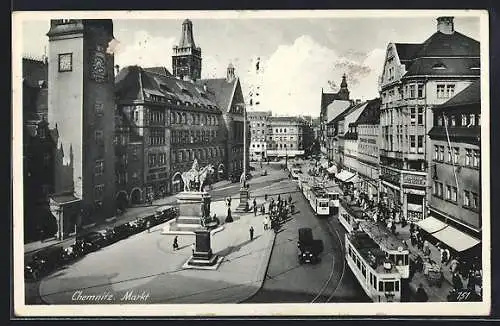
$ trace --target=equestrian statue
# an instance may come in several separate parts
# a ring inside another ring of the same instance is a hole
[[[191,168],[191,169],[181,174],[182,179],[184,184],[184,191],[188,192],[193,191],[202,191],[205,182],[207,178],[210,174],[214,173],[213,165],[210,164],[200,169],[197,159],[195,159]]]

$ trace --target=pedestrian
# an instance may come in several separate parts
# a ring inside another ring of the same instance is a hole
[[[268,230],[268,224],[269,222],[267,216],[263,219],[264,230]]]
[[[457,271],[458,264],[458,260],[454,257],[453,257],[450,263],[450,265],[449,269],[452,274],[455,274]]]
[[[257,203],[255,198],[254,197],[252,204],[253,202],[253,207],[257,207]]]
[[[410,233],[412,234],[414,232],[414,228],[415,226],[413,222],[414,221],[410,221],[409,228],[410,226]]]
[[[446,252],[445,249],[441,248],[440,251],[441,258],[441,262],[444,266],[448,260],[448,257]]]
[[[173,243],[173,249],[174,251],[178,249],[178,236],[175,236]]]
[[[250,239],[252,242],[254,235],[254,229],[252,225],[249,230],[250,235]]]
[[[420,283],[415,295],[417,303],[418,302],[427,302],[428,300],[428,296],[424,288],[422,283]]]
[[[292,197],[291,194],[289,194],[288,198],[288,202],[290,205],[292,201]]]
[[[266,193],[264,197],[265,199],[266,202],[268,198],[268,195]]]
[[[455,290],[459,290],[463,289],[463,285],[462,280],[460,276],[456,271],[453,275],[452,279],[452,283]]]
[[[255,217],[257,214],[257,207],[255,203],[253,207],[254,215]]]
[[[150,232],[150,225],[151,227],[150,221],[147,221],[146,225],[148,232],[149,234]]]
[[[391,226],[391,232],[394,234],[396,234],[396,226],[394,221]]]
[[[191,247],[192,251],[193,256],[195,252],[195,243],[192,243]]]

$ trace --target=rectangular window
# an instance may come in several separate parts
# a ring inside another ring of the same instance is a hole
[[[94,200],[98,200],[99,201],[103,200],[104,190],[104,185],[102,184],[98,185],[96,185],[94,189]]]
[[[472,160],[472,151],[473,150],[469,149],[464,150],[466,151],[465,160],[465,166],[471,166]]]
[[[472,194],[472,200],[471,205],[472,203],[472,208],[477,209],[479,208],[479,199],[478,194],[474,193],[470,193]]]
[[[412,126],[416,125],[416,108],[412,107],[411,109],[410,107],[410,123]]]
[[[420,107],[418,109],[418,115],[417,124],[419,125],[423,125],[424,123],[424,108]]]
[[[95,105],[94,106],[96,115],[102,115],[103,111],[103,104],[101,103],[95,103]]]
[[[447,185],[446,188],[446,194],[445,199],[450,200],[451,198],[451,191],[452,193],[451,188],[453,188],[449,185]]]
[[[446,162],[449,163],[453,162],[452,161],[452,153],[450,148],[448,146],[447,149],[447,158]]]
[[[417,91],[418,95],[417,93],[418,98],[423,98],[424,96],[424,85],[422,84],[418,84],[417,87]]]
[[[434,160],[437,160],[435,161],[439,160],[439,146],[435,145],[434,148]]]
[[[453,202],[457,202],[457,188],[455,187],[451,187],[451,199]]]
[[[417,143],[418,147],[418,153],[424,153],[423,142],[424,138],[425,137],[420,135],[417,137],[418,145]]]
[[[471,114],[469,115],[470,121],[470,126],[475,126],[476,124],[476,119],[475,114]]]
[[[455,85],[447,85],[446,88],[446,97],[449,98],[454,96],[455,89]]]
[[[409,88],[409,97],[411,98],[415,98],[415,85],[410,85]]]
[[[99,176],[103,174],[104,172],[104,160],[96,160],[95,165],[95,167],[94,172],[95,176]]]
[[[455,164],[458,164],[459,160],[459,149],[458,147],[454,147],[453,150],[453,154],[454,158],[453,159]]]
[[[439,155],[439,159],[440,161],[444,161],[444,146],[439,146],[440,151]]]
[[[461,114],[461,126],[466,126],[468,125],[467,120],[467,115],[465,114]]]
[[[454,127],[456,126],[456,117],[455,115],[451,115],[450,120],[451,118],[451,126]]]
[[[473,150],[473,167],[474,167],[478,168],[480,165],[480,151],[478,150]]]
[[[103,144],[103,131],[101,130],[95,130],[95,140],[97,144]]]
[[[152,167],[156,165],[156,161],[157,157],[156,154],[150,154],[149,153],[148,158],[149,167]]]
[[[438,84],[437,87],[437,95],[436,93],[437,98],[445,98],[445,85],[443,84]]]
[[[410,138],[410,153],[416,153],[416,140],[414,135],[411,135]]]
[[[468,207],[470,207],[471,204],[470,199],[470,192],[464,190],[463,197],[463,206]]]

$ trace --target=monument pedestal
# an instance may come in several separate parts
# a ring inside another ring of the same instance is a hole
[[[220,264],[222,260],[222,257],[213,254],[211,247],[211,235],[209,230],[195,230],[196,241],[195,246],[195,250],[191,258],[184,264],[184,268],[205,269],[217,269]]]
[[[249,210],[249,206],[248,202],[249,198],[249,192],[247,188],[243,187],[241,188],[240,189],[240,201],[238,207],[234,210],[237,212],[248,212]]]
[[[204,201],[210,200],[211,196],[208,192],[182,192],[176,195],[177,202],[179,209],[179,215],[173,222],[169,224],[169,231],[186,232],[191,232],[193,233],[197,230],[206,229],[211,230],[216,228],[220,225],[215,221],[207,222],[206,226],[202,226],[201,217],[203,213],[201,208]]]

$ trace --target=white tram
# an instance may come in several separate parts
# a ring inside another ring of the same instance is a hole
[[[409,249],[402,243],[402,239],[400,239],[395,235],[386,227],[372,220],[361,220],[359,223],[359,228],[366,233],[373,239],[388,258],[394,265],[403,279],[409,279]]]
[[[379,247],[377,243],[366,232],[358,230],[345,234],[345,256],[347,264],[351,270],[368,297],[374,302],[401,302],[401,275],[392,262],[388,261],[384,252]]]
[[[328,189],[327,194],[329,201],[330,215],[334,215],[338,213],[339,212],[340,202],[339,197],[340,199],[340,195],[339,193],[334,191],[329,190]]]
[[[316,216],[329,216],[330,214],[329,198],[323,187],[319,186],[312,185],[309,183],[304,182],[302,185],[302,189],[305,199],[308,201]]]

